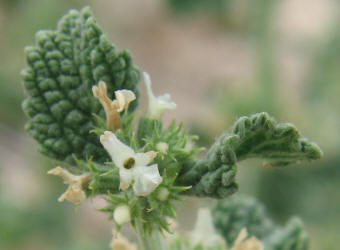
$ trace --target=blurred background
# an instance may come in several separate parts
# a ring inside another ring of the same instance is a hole
[[[126,48],[130,50],[137,65],[152,76],[155,94],[169,92],[179,107],[175,112],[168,112],[164,118],[169,121],[175,118],[184,122],[187,129],[201,136],[199,143],[205,146],[210,145],[219,134],[230,127],[237,117],[261,111],[267,111],[279,121],[289,121],[297,125],[303,135],[318,143],[325,152],[324,158],[317,162],[276,169],[264,168],[261,161],[249,161],[240,163],[238,179],[241,193],[253,195],[266,205],[271,216],[280,224],[295,214],[302,217],[310,234],[312,250],[334,250],[339,243],[340,213],[340,157],[338,153],[340,145],[340,109],[340,7],[338,1],[330,0],[163,0],[98,0],[94,1],[66,0],[0,0],[0,233],[0,249],[17,250],[45,249],[80,250],[107,249],[111,236],[112,223],[107,221],[105,215],[95,211],[105,203],[100,199],[88,201],[77,209],[71,204],[57,202],[57,198],[66,188],[59,179],[46,175],[47,170],[55,165],[37,152],[36,142],[27,136],[23,128],[26,118],[21,109],[21,102],[24,97],[19,71],[25,66],[24,46],[34,44],[34,34],[39,29],[54,29],[60,16],[70,8],[79,8],[90,4],[97,20],[112,41],[119,49]]]

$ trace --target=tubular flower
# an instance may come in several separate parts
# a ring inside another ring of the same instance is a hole
[[[144,153],[135,153],[133,149],[123,143],[117,138],[115,134],[109,131],[105,131],[103,135],[101,135],[100,140],[102,144],[111,156],[114,163],[119,169],[120,181],[120,188],[124,190],[128,189],[133,180],[134,181],[133,186],[134,191],[137,196],[146,196],[156,189],[158,185],[162,182],[162,178],[159,173],[157,163],[150,166],[147,165],[156,157],[157,153],[153,151],[151,151]]]
[[[69,185],[69,186],[65,192],[58,198],[58,201],[61,202],[65,200],[65,199],[77,205],[79,204],[86,199],[86,195],[84,191],[83,190],[83,186],[87,185],[89,183],[90,179],[90,175],[88,174],[84,174],[79,176],[75,175],[72,174],[65,169],[62,168],[58,166],[58,167],[52,169],[48,171],[48,174],[59,176],[63,179],[65,183]]]
[[[123,89],[121,90],[115,91],[115,99],[113,102],[107,95],[107,87],[104,81],[100,81],[98,86],[93,86],[92,91],[94,96],[99,100],[103,107],[106,115],[107,123],[107,129],[111,130],[115,130],[120,128],[120,117],[119,113],[128,108],[129,103],[136,99],[135,95],[132,91]]]
[[[171,109],[171,110],[176,108],[176,103],[172,102],[170,94],[164,94],[160,96],[156,97],[154,95],[152,91],[151,85],[152,85],[150,77],[148,73],[144,72],[143,71],[144,80],[147,90],[149,104],[148,109],[148,115],[152,118],[154,118],[159,119],[163,113],[165,109]]]
[[[230,250],[263,250],[264,248],[263,244],[255,237],[253,236],[246,240],[247,234],[248,234],[246,228],[243,228],[240,232],[236,240],[235,241],[233,248]]]

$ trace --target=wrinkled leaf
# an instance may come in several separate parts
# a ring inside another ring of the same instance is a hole
[[[103,33],[88,8],[84,8],[80,12],[72,10],[62,17],[55,31],[49,30],[43,30],[36,33],[36,46],[26,47],[26,53],[28,68],[22,71],[22,75],[27,96],[23,103],[23,108],[30,118],[25,129],[39,142],[39,150],[46,155],[57,160],[73,163],[73,153],[79,160],[84,160],[88,157],[92,157],[93,161],[102,163],[109,159],[107,154],[99,142],[98,135],[89,132],[94,127],[96,119],[94,118],[93,113],[105,118],[103,110],[98,101],[93,97],[91,88],[101,80],[107,83],[109,97],[113,98],[113,92],[118,89],[129,89],[138,94],[136,87],[140,77],[138,69],[134,66],[130,54],[126,51],[118,52]],[[135,101],[130,109],[135,108]]]
[[[199,196],[206,196],[218,198],[226,197],[237,191],[237,186],[235,179],[237,169],[236,164],[239,161],[251,158],[261,158],[267,161],[266,165],[275,166],[284,166],[306,160],[313,160],[321,158],[322,152],[320,148],[314,143],[312,143],[302,137],[294,125],[289,123],[278,123],[266,113],[260,113],[247,117],[241,117],[235,123],[231,133],[224,133],[220,137],[210,149],[205,158],[183,168],[178,180],[179,184],[184,185],[191,185],[192,189],[187,192],[187,194]]]

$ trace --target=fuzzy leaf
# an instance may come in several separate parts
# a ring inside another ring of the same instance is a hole
[[[51,158],[70,163],[74,163],[72,154],[82,161],[91,156],[94,161],[102,163],[110,158],[100,144],[98,136],[90,131],[94,127],[96,120],[92,113],[98,114],[104,119],[104,112],[98,101],[93,97],[91,88],[101,80],[107,83],[109,97],[113,98],[113,92],[118,89],[129,89],[138,94],[136,87],[140,77],[139,71],[133,63],[130,54],[126,51],[118,52],[98,26],[90,10],[86,7],[80,11],[72,10],[62,17],[55,31],[45,30],[36,33],[36,46],[26,47],[26,53],[28,68],[22,71],[24,86],[28,95],[23,104],[23,108],[30,118],[25,129],[38,141],[40,151]],[[137,103],[132,103],[132,110]]]
[[[306,231],[302,222],[299,218],[293,218],[282,228],[277,229],[270,237],[264,240],[265,250],[282,250],[286,249],[295,250],[305,250],[309,249],[309,235]]]
[[[265,247],[265,250],[280,250],[284,249],[297,250],[304,250],[308,249],[308,245],[309,237],[300,219],[296,218],[292,218],[284,227],[280,227],[274,224],[267,214],[262,204],[261,204],[254,198],[243,196],[238,197],[232,197],[219,201],[212,211],[213,219],[215,226],[218,231],[226,240],[231,246],[242,228],[246,228],[250,236],[254,236],[264,243]]]
[[[262,158],[268,161],[266,165],[277,166],[283,166],[305,160],[312,160],[319,159],[322,155],[322,151],[315,143],[311,143],[301,137],[295,126],[289,123],[278,123],[266,113],[260,113],[247,117],[242,117],[236,121],[231,133],[224,133],[211,148],[204,159],[196,161],[193,165],[188,165],[183,167],[178,180],[179,185],[191,185],[193,188],[186,193],[190,195],[215,197],[220,198],[226,197],[237,191],[237,186],[235,179],[237,169],[236,164],[239,161],[254,157]]]

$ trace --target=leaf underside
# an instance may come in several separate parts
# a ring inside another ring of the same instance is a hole
[[[140,78],[139,69],[133,64],[130,54],[125,50],[118,52],[98,26],[88,7],[84,7],[81,11],[71,10],[60,20],[55,31],[49,30],[43,30],[36,33],[36,46],[26,47],[26,53],[28,68],[22,71],[24,86],[28,96],[23,103],[23,109],[30,118],[26,126],[27,132],[39,142],[39,149],[43,154],[60,161],[74,163],[74,154],[80,161],[92,156],[93,161],[102,163],[110,159],[100,143],[98,136],[91,132],[96,122],[93,113],[105,118],[104,112],[100,104],[92,95],[92,86],[102,80],[107,83],[109,97],[112,98],[114,91],[122,88],[132,90],[137,95],[137,84]],[[131,110],[136,106],[136,100],[132,105]]]

